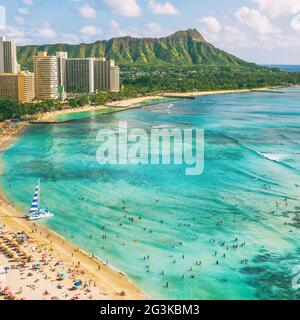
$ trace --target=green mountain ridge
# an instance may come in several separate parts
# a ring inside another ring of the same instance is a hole
[[[103,57],[115,60],[121,66],[145,66],[150,65],[154,66],[175,65],[187,66],[198,65],[212,66],[253,68],[255,64],[244,61],[235,56],[217,48],[206,41],[202,35],[195,29],[190,29],[183,31],[179,31],[169,36],[161,38],[134,38],[129,36],[100,41],[94,43],[73,45],[65,44],[31,45],[18,47],[18,61],[24,69],[32,70],[32,57],[40,51],[47,51],[49,55],[54,55],[59,51],[67,51],[70,58]]]

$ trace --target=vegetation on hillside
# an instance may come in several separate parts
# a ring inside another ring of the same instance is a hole
[[[49,55],[54,55],[59,51],[63,51],[68,52],[69,57],[74,58],[99,57],[105,57],[108,59],[114,59],[120,67],[127,66],[169,66],[173,65],[190,66],[195,65],[239,67],[256,68],[255,64],[248,63],[236,57],[217,48],[205,41],[201,34],[196,29],[192,29],[185,31],[180,31],[170,36],[158,39],[154,38],[137,38],[127,37],[115,38],[108,41],[100,41],[90,44],[69,45],[67,44],[57,44],[37,46],[35,45],[18,47],[18,60],[23,68],[32,70],[32,57],[40,51],[47,51]]]
[[[32,69],[32,57],[40,51],[47,51],[51,55],[55,55],[57,51],[67,51],[70,57],[76,58],[93,57],[105,57],[109,59],[114,59],[121,68],[121,81],[126,86],[131,85],[145,91],[154,91],[177,90],[184,91],[188,90],[250,88],[266,86],[286,85],[300,83],[299,74],[288,74],[277,69],[273,69],[246,62],[209,44],[197,30],[192,29],[184,31],[180,31],[170,36],[158,39],[152,38],[137,38],[127,37],[115,38],[108,41],[100,41],[90,44],[70,45],[60,44],[37,46],[26,46],[18,48],[18,59],[24,69]]]

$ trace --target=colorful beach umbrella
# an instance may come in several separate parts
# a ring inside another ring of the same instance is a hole
[[[76,282],[74,284],[75,287],[80,287],[82,284],[82,282],[80,281]]]

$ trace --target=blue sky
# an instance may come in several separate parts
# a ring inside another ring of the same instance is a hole
[[[2,28],[4,17],[0,6],[0,34],[9,39],[16,39],[19,45],[28,44],[39,44],[63,42],[68,43],[92,42],[96,40],[128,35],[140,37],[158,37],[167,35],[179,30],[190,28],[196,28],[204,35],[207,40],[218,47],[249,61],[260,63],[300,64],[300,0],[155,0],[0,0],[0,5],[6,8],[6,28]]]

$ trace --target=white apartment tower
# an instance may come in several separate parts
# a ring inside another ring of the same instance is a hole
[[[58,85],[64,87],[65,87],[65,76],[66,62],[68,58],[68,53],[66,52],[57,52],[56,55],[57,59],[58,73]]]
[[[5,41],[5,39],[1,37],[0,38],[0,74],[3,73],[8,73],[17,74],[20,70],[20,68],[17,62],[17,52],[16,41]]]

